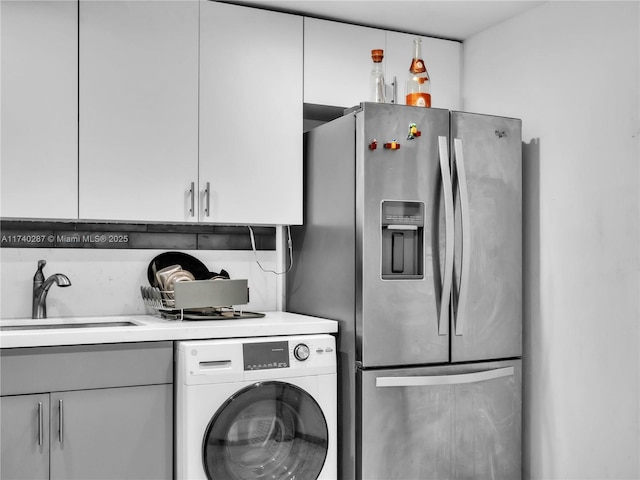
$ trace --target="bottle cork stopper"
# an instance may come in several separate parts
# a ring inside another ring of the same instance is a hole
[[[374,49],[372,50],[371,51],[371,57],[374,62],[377,63],[381,62],[383,59],[383,50],[381,49]]]

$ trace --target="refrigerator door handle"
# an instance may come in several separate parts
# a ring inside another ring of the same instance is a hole
[[[445,208],[445,257],[440,306],[438,318],[438,335],[447,335],[449,322],[448,317],[453,279],[454,255],[454,217],[453,188],[449,166],[448,139],[444,136],[439,136],[439,157]]]
[[[461,253],[462,261],[457,306],[454,317],[455,325],[455,335],[463,335],[468,299],[469,275],[470,268],[471,240],[470,236],[471,232],[469,206],[469,196],[465,168],[463,144],[462,139],[454,138],[454,160],[456,169],[460,199],[461,222],[462,226],[461,230],[462,242]]]
[[[455,385],[474,383],[506,377],[514,376],[514,366],[469,373],[449,375],[420,376],[396,377],[376,377],[376,387],[403,387],[426,386]]]

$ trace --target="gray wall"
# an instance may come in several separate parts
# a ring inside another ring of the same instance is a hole
[[[474,36],[464,43],[463,104],[465,110],[523,118],[525,189],[525,479],[640,479],[639,235],[640,85],[640,4],[636,2],[555,2],[550,2]]]

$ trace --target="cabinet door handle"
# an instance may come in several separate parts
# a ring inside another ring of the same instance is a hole
[[[59,423],[58,438],[60,443],[63,443],[63,400],[59,398],[58,407]]]
[[[195,215],[195,186],[194,182],[191,182],[190,187],[189,196],[190,194],[190,206],[189,213],[190,217],[194,217]]]
[[[43,433],[44,427],[43,408],[43,404],[42,402],[38,402],[38,445],[41,446],[43,445]]]
[[[205,191],[205,208],[204,210],[205,216],[209,217],[210,215],[210,182],[206,182]]]

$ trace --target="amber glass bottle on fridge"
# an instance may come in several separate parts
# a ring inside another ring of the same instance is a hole
[[[373,61],[373,68],[371,72],[370,85],[370,101],[380,103],[385,103],[385,81],[382,67],[383,53],[384,53],[382,49],[375,49],[371,51],[371,57]]]
[[[414,54],[409,71],[409,75],[406,82],[406,105],[426,107],[431,107],[430,78],[424,62],[422,58],[421,45],[421,39],[417,37],[414,41]]]

